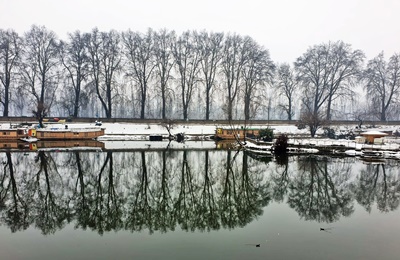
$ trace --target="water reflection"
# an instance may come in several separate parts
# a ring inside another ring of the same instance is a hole
[[[38,228],[44,234],[51,234],[61,229],[67,224],[73,222],[76,228],[93,230],[100,234],[111,231],[128,230],[135,232],[147,230],[151,233],[155,231],[166,232],[175,230],[178,226],[185,231],[205,231],[236,228],[245,226],[263,214],[263,208],[273,201],[287,203],[302,219],[329,223],[351,215],[354,211],[355,202],[362,205],[369,213],[376,202],[378,211],[386,212],[398,209],[400,198],[398,161],[389,161],[385,164],[364,164],[353,158],[334,158],[319,156],[309,156],[282,158],[280,160],[252,158],[248,154],[231,150],[185,151],[162,150],[158,151],[115,152],[50,152],[40,151],[28,154],[7,152],[0,153],[3,165],[0,174],[0,223],[9,227],[12,232],[24,230],[31,226]]]
[[[361,170],[358,180],[354,188],[353,188],[357,202],[365,208],[370,213],[372,209],[372,205],[376,202],[379,210],[385,212],[393,211],[399,207],[400,188],[399,183],[399,178],[398,165],[393,162],[390,164],[369,164],[366,168]]]
[[[290,181],[289,189],[288,204],[298,212],[300,216],[308,220],[315,220],[321,222],[331,222],[336,221],[342,216],[349,216],[354,211],[352,195],[348,186],[350,178],[350,164],[344,164],[340,162],[334,163],[329,163],[328,157],[311,156],[302,157],[298,159],[298,170],[296,176]]]

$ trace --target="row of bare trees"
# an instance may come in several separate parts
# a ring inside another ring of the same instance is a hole
[[[180,35],[165,29],[156,32],[150,29],[145,33],[131,31],[119,32],[112,30],[104,33],[96,28],[87,33],[76,32],[68,34],[68,40],[60,40],[54,32],[42,26],[33,25],[22,37],[12,30],[0,30],[0,75],[1,83],[0,100],[3,116],[20,115],[32,112],[39,119],[50,114],[57,116],[89,116],[155,118],[183,118],[214,119],[223,117],[227,119],[247,119],[262,118],[267,110],[269,115],[273,106],[275,118],[292,120],[304,116],[328,119],[349,117],[350,112],[352,119],[360,117],[379,120],[398,119],[400,91],[400,54],[395,54],[386,62],[383,52],[371,60],[364,67],[365,55],[361,50],[354,50],[351,45],[340,41],[324,43],[312,46],[291,65],[274,63],[271,59],[268,50],[250,37],[232,34],[186,31]],[[360,97],[357,90],[365,90],[366,97]],[[358,101],[366,99],[364,103]]]

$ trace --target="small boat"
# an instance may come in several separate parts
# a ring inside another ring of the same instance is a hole
[[[271,145],[257,145],[250,142],[248,142],[243,146],[246,152],[247,151],[255,154],[264,155],[268,155],[272,154],[273,146]]]
[[[105,128],[69,128],[47,128],[29,129],[28,134],[29,138],[36,138],[39,140],[78,140],[95,139],[100,136],[104,135]]]

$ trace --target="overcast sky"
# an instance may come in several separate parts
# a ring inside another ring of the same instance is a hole
[[[79,30],[83,32],[90,32],[95,26],[104,32],[113,29],[120,31],[130,30],[144,32],[149,28],[157,30],[163,28],[174,30],[179,33],[185,30],[205,30],[211,32],[230,32],[250,36],[270,51],[271,57],[275,62],[287,62],[291,63],[305,52],[310,46],[331,41],[341,40],[352,45],[353,49],[362,49],[370,60],[384,50],[386,59],[396,52],[400,52],[400,0],[213,0],[101,0],[0,0],[0,29],[13,29],[21,34],[29,30],[33,24],[43,25],[48,29],[53,31],[62,39],[66,39],[67,33]]]

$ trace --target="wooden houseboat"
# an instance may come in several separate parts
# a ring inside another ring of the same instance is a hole
[[[28,135],[28,130],[25,128],[12,128],[8,129],[0,129],[0,139],[1,141],[6,140],[16,140],[27,137]]]
[[[76,140],[95,139],[100,136],[104,135],[105,128],[48,128],[41,128],[37,129],[29,129],[28,134],[29,138],[36,138],[40,140]]]
[[[216,129],[215,138],[217,140],[236,140],[236,139],[240,140],[244,140],[245,137],[254,138],[258,137],[261,129],[241,128],[218,128]]]

